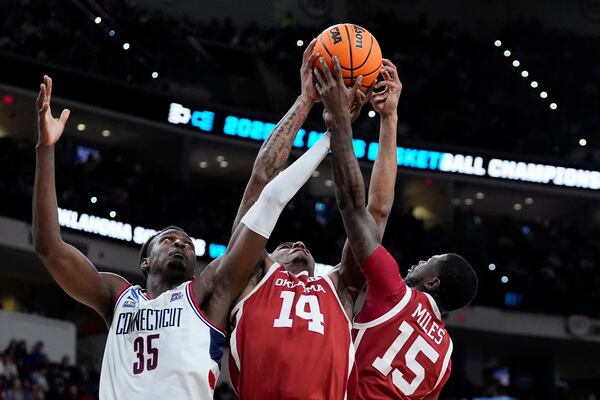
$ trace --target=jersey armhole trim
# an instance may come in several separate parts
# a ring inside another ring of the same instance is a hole
[[[123,285],[123,286],[115,296],[113,305],[114,304],[113,308],[116,309],[116,308],[120,301],[122,297],[127,291],[127,290],[133,286],[129,283],[127,283]]]
[[[381,316],[371,321],[361,323],[353,322],[353,329],[360,329],[371,328],[381,324],[391,319],[406,307],[412,296],[413,292],[411,288],[407,287],[404,295],[400,301],[391,309],[387,312]]]
[[[449,347],[443,361],[442,368],[440,372],[440,374],[436,383],[434,387],[431,391],[430,393],[433,392],[438,389],[439,384],[440,384],[444,377],[446,373],[450,360],[453,349],[453,343],[451,339],[449,339]]]
[[[215,330],[223,336],[226,337],[225,329],[223,329],[217,324],[213,322],[203,313],[198,304],[195,297],[192,287],[191,288],[192,280],[187,284],[187,288],[185,290],[187,299],[198,317],[206,324],[211,328]]]

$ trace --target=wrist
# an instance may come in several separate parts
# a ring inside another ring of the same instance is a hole
[[[312,97],[305,93],[301,93],[298,97],[297,100],[299,103],[303,105],[311,108],[312,106],[318,102],[318,99]]]
[[[35,147],[36,151],[50,151],[54,150],[55,145],[53,144],[46,144],[40,143],[38,142]]]
[[[397,123],[398,119],[398,116],[396,111],[389,113],[384,113],[380,114],[380,118],[382,122],[389,123]]]

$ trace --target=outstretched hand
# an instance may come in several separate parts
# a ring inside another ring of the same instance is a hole
[[[320,96],[316,89],[312,69],[313,65],[320,55],[318,52],[314,52],[315,45],[317,40],[315,37],[306,48],[303,54],[303,62],[300,71],[302,95],[306,97],[307,100],[314,104],[320,102]]]
[[[338,58],[334,55],[333,59],[335,78],[332,74],[323,58],[320,58],[321,70],[314,68],[314,73],[316,80],[316,88],[323,102],[325,109],[325,121],[328,126],[334,116],[347,115],[351,120],[351,111],[357,98],[357,92],[361,85],[362,81],[362,76],[358,77],[353,86],[349,88],[345,86]],[[354,110],[360,112],[361,103],[359,107],[355,105]],[[360,98],[362,102],[365,98]]]
[[[58,119],[52,116],[51,105],[52,83],[52,79],[45,75],[44,77],[44,81],[40,86],[40,91],[37,99],[38,121],[38,140],[37,147],[51,147],[58,141],[62,134],[66,123],[69,117],[70,113],[69,109],[64,109]]]
[[[374,110],[382,116],[388,116],[397,112],[397,110],[399,99],[402,89],[402,84],[399,79],[396,66],[389,59],[383,59],[382,63],[381,74],[383,80],[375,84],[374,88],[377,89],[384,88],[383,91],[374,93],[370,101]]]

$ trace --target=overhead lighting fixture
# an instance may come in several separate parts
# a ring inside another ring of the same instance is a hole
[[[368,113],[368,117],[373,118],[376,116],[376,112],[374,110],[370,110]]]
[[[481,192],[477,192],[475,196],[477,198],[475,199],[481,200],[485,198],[485,194]]]
[[[126,42],[125,42],[122,47],[124,51],[125,50],[129,50],[130,48],[130,44]]]
[[[543,91],[540,93],[540,97],[544,99],[548,97],[548,96],[547,92]]]
[[[522,209],[522,205],[520,203],[516,203],[513,205],[513,209],[516,211],[520,211]]]
[[[95,18],[94,21],[96,24],[100,24],[102,22],[102,18],[98,16],[98,17]]]
[[[90,202],[93,204],[96,204],[97,202],[97,197],[94,196],[90,198]]]
[[[521,73],[521,76],[525,78],[529,76],[529,74],[527,70],[523,70]]]
[[[116,212],[114,211],[110,211],[110,212],[109,214],[111,218],[115,218],[116,216]]]
[[[302,47],[304,44],[303,40],[299,39],[296,43],[297,47]]]
[[[202,162],[198,162],[200,163],[198,164],[200,168],[204,169],[205,168],[209,165],[208,164],[206,161],[200,161]]]
[[[470,206],[473,204],[473,200],[470,198],[466,198],[464,201],[465,205]]]
[[[505,57],[510,57],[511,53],[511,51],[509,50],[505,50],[503,54],[504,54]]]
[[[557,108],[557,104],[555,103],[551,103],[549,106],[550,109],[552,110],[556,110]]]
[[[490,271],[494,271],[496,269],[496,265],[494,263],[490,263],[488,267],[488,268]]]
[[[525,204],[530,205],[534,203],[534,199],[530,197],[528,197],[524,199]]]
[[[515,67],[519,67],[520,65],[520,61],[518,60],[513,60],[512,65]]]
[[[494,44],[496,47],[500,47],[502,44],[503,43],[499,40],[496,40],[494,43]]]
[[[583,147],[587,145],[587,140],[585,138],[581,138],[579,141],[579,145]]]
[[[531,85],[532,88],[537,88],[538,86],[538,82],[536,81],[532,81],[530,85]]]
[[[107,129],[106,129],[101,132],[101,133],[103,137],[109,137],[111,135],[111,131]]]
[[[503,284],[507,284],[509,282],[509,278],[505,275],[501,277],[501,281]]]
[[[79,123],[77,126],[77,130],[81,132],[85,131],[86,127],[87,126],[83,123]]]

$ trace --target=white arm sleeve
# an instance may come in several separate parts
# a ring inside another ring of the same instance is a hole
[[[281,213],[286,205],[305,183],[327,154],[330,147],[330,135],[327,131],[318,141],[297,160],[266,185],[255,204],[250,209],[240,221],[254,232],[268,239],[272,232]]]

